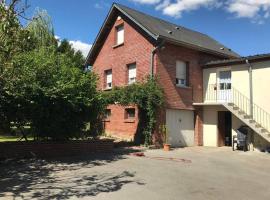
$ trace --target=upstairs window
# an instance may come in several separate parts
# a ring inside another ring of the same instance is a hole
[[[124,25],[120,25],[116,27],[116,45],[119,45],[124,43]]]
[[[109,70],[105,71],[105,77],[106,75],[105,81],[105,85],[106,89],[111,89],[112,87],[112,70]]]
[[[135,108],[126,108],[125,111],[125,118],[128,119],[134,119],[135,117]]]
[[[136,82],[136,64],[135,63],[133,64],[128,65],[128,84],[132,84]]]
[[[187,63],[182,61],[176,61],[176,85],[179,86],[186,86],[188,85],[187,76]]]

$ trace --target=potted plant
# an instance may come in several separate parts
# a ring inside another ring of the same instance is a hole
[[[164,151],[170,151],[171,144],[168,143],[168,130],[166,125],[164,124],[160,126],[160,130],[163,136],[163,142],[164,140],[163,147]]]

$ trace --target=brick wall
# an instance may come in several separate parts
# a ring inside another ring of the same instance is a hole
[[[108,109],[111,109],[111,117],[107,119],[104,121],[105,125],[106,134],[111,135],[115,137],[127,140],[133,140],[137,130],[138,122],[138,110],[136,106],[127,106],[123,107],[118,105],[112,105],[108,106]],[[135,108],[135,118],[133,119],[127,119],[125,116],[125,109],[128,108]]]
[[[160,82],[164,89],[166,101],[166,108],[178,109],[196,110],[192,105],[193,102],[200,102],[203,97],[203,78],[201,64],[210,60],[220,59],[220,57],[214,56],[184,47],[177,46],[166,42],[165,49],[158,51],[155,57],[155,62],[154,71],[159,77]],[[100,77],[98,84],[98,89],[104,89],[105,83],[105,70],[112,70],[113,78],[112,82],[113,86],[123,86],[127,85],[127,78],[128,74],[127,65],[132,63],[136,63],[137,69],[137,81],[143,80],[150,70],[150,58],[151,52],[154,47],[150,40],[143,36],[136,26],[126,18],[120,20],[116,20],[108,35],[93,64],[93,69]],[[108,107],[112,112],[112,117],[104,123],[106,133],[125,139],[132,139],[137,131],[138,119],[138,114],[133,122],[127,122],[124,117],[125,108],[117,105],[112,105]],[[189,65],[189,87],[185,88],[180,88],[175,86],[175,70],[176,60],[188,61]],[[203,120],[199,112],[195,112],[195,120],[194,124],[195,128],[195,139],[197,145],[201,144],[202,132],[202,122]],[[124,24],[125,40],[124,44],[116,47],[115,46],[116,27],[121,24]],[[166,114],[165,110],[161,110],[158,119],[157,130],[159,125],[165,123]],[[153,139],[155,143],[162,143],[162,138],[156,129]]]
[[[141,35],[141,34],[134,26],[131,22],[124,19],[116,20],[98,55],[93,64],[93,71],[98,74],[100,78],[98,84],[98,88],[102,90],[104,87],[105,80],[104,71],[111,69],[113,77],[112,80],[113,86],[123,86],[127,85],[128,70],[127,65],[129,64],[136,63],[136,69],[137,73],[136,77],[137,81],[142,81],[150,71],[150,57],[153,46],[148,39]],[[133,138],[137,130],[138,119],[137,110],[136,108],[136,118],[132,121],[126,120],[124,116],[125,108],[120,106],[112,105],[108,108],[111,109],[112,114],[109,121],[105,121],[105,130],[108,134],[130,140]],[[115,47],[115,39],[116,31],[115,27],[121,24],[124,24],[124,44],[117,47]]]
[[[98,140],[92,141],[80,141],[58,142],[0,142],[0,158],[19,158],[32,157],[34,155],[40,158],[57,157],[67,156],[86,155],[90,153],[101,152],[111,152],[113,149],[113,140]]]
[[[212,60],[221,59],[220,57],[211,55],[204,53],[191,49],[167,43],[165,45],[165,49],[158,51],[158,52],[155,58],[155,71],[159,78],[160,83],[164,90],[165,95],[166,107],[171,109],[190,110],[195,110],[194,115],[195,119],[194,123],[195,129],[195,145],[202,145],[203,132],[202,131],[203,120],[202,116],[202,112],[199,107],[195,109],[192,104],[195,102],[201,102],[203,98],[203,73],[201,65],[206,62]],[[188,63],[189,84],[188,87],[177,87],[175,83],[176,73],[176,60],[184,61]],[[165,123],[166,118],[164,110],[159,118],[159,123]],[[153,138],[160,138],[156,134]]]

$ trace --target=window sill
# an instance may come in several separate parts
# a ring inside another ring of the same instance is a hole
[[[125,118],[124,123],[135,123],[135,119],[126,119]]]
[[[104,120],[102,121],[104,122],[110,122],[110,119],[106,119]]]
[[[117,44],[111,47],[114,49],[124,45],[124,43],[120,43],[122,44]]]
[[[111,91],[113,89],[111,88],[104,88],[103,91]]]
[[[176,85],[177,88],[184,89],[192,89],[192,87],[188,86]]]

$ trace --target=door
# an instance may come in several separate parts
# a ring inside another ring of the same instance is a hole
[[[231,102],[232,97],[231,90],[231,71],[227,70],[228,71],[219,71],[218,76],[218,81],[217,100],[220,102]]]
[[[181,110],[171,109],[167,109],[166,112],[166,124],[168,132],[168,142],[174,147],[178,147],[193,146],[194,144],[194,113],[193,111]]]
[[[217,142],[219,147],[226,146],[231,146],[232,142],[232,131],[231,133],[232,125],[232,117],[230,112],[224,111],[219,111],[218,114],[218,140]]]

